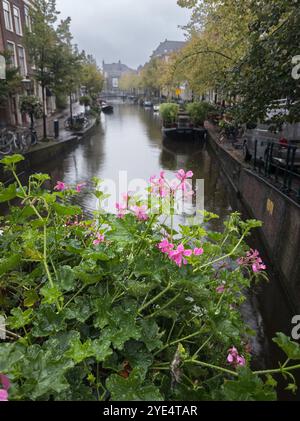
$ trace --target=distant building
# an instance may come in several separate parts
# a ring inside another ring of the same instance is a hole
[[[165,41],[160,43],[160,44],[155,51],[153,51],[151,58],[159,58],[163,59],[167,62],[172,54],[176,52],[181,50],[186,44],[185,42],[181,41],[170,41],[166,39]]]
[[[121,60],[117,63],[106,64],[103,60],[103,72],[105,80],[105,84],[104,89],[106,91],[113,91],[118,92],[119,90],[119,82],[121,78],[124,74],[133,72],[136,73],[136,71],[130,68],[126,65],[121,63]]]

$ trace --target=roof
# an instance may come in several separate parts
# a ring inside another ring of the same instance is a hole
[[[170,41],[166,39],[164,42],[161,42],[157,49],[153,52],[152,56],[155,57],[167,55],[177,51],[183,48],[186,44],[186,42],[182,41]]]
[[[103,62],[103,71],[109,73],[113,73],[118,72],[122,73],[129,72],[133,72],[134,70],[130,68],[126,65],[121,63],[121,61],[117,62],[119,63],[115,63],[105,64],[107,63]]]

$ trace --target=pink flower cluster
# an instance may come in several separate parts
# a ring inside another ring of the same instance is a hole
[[[10,387],[10,382],[7,376],[0,374],[0,385],[2,385],[2,389],[0,389],[0,401],[8,401],[8,391]]]
[[[201,248],[196,248],[193,250],[189,249],[185,249],[184,244],[180,244],[175,250],[175,245],[169,242],[168,239],[164,239],[158,246],[162,253],[167,254],[170,259],[171,260],[175,262],[178,267],[182,267],[182,264],[186,265],[188,263],[185,257],[189,257],[193,255],[195,256],[199,256],[203,254],[204,252],[205,251]]]
[[[100,233],[99,232],[96,236],[96,238],[93,242],[93,245],[97,246],[98,245],[104,242],[105,242],[105,235]]]
[[[240,366],[244,366],[246,365],[246,361],[244,357],[239,355],[238,350],[234,347],[233,347],[227,351],[229,352],[228,353],[227,362],[234,367]]]
[[[251,266],[254,273],[257,273],[261,271],[266,270],[266,265],[265,265],[260,257],[259,252],[256,250],[251,249],[248,253],[247,251],[246,257],[241,257],[243,258],[238,259],[238,264],[242,266]]]
[[[54,186],[54,190],[61,192],[62,192],[68,189],[69,187],[64,182],[58,181],[55,187]],[[76,185],[75,189],[77,193],[81,193],[82,189],[86,187],[86,183],[81,183]]]
[[[128,204],[116,203],[117,214],[117,218],[122,219],[124,218],[128,210],[132,211],[136,217],[139,221],[146,221],[149,219],[149,215],[147,213],[147,206],[145,205],[138,206],[138,205],[133,206],[130,208],[128,208]],[[130,199],[130,196],[126,196],[128,198]],[[125,194],[124,197],[125,198]],[[127,200],[128,203],[128,199]]]
[[[193,195],[194,193],[191,188],[190,184],[188,183],[188,179],[191,179],[193,176],[193,171],[188,171],[186,172],[182,169],[176,173],[176,180],[169,183],[168,182],[165,177],[165,172],[161,172],[159,177],[153,175],[150,179],[150,191],[154,194],[162,198],[166,197],[168,195],[174,195],[175,192],[181,190],[183,191],[185,195]]]

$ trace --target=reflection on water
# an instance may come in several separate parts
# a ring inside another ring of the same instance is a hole
[[[205,179],[205,209],[220,214],[220,221],[214,222],[213,228],[220,229],[223,221],[231,210],[228,197],[226,193],[225,182],[206,149],[200,141],[174,141],[162,140],[162,136],[159,116],[150,109],[145,109],[129,104],[116,104],[114,108],[114,114],[101,116],[101,123],[85,141],[53,162],[48,163],[41,168],[34,169],[47,172],[52,176],[53,183],[59,180],[71,184],[89,182],[94,177],[113,180],[119,187],[119,172],[127,171],[128,184],[132,179],[141,179],[148,181],[151,176],[158,173],[161,169],[165,170],[167,179],[173,179],[176,171],[182,168],[193,171],[196,179]],[[96,200],[90,195],[83,195],[76,200],[88,211],[96,209]],[[117,197],[126,190],[126,186],[120,186],[121,191],[117,191]]]

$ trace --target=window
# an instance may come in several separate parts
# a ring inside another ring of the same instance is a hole
[[[27,69],[26,60],[25,51],[23,47],[22,46],[18,46],[18,57],[19,61],[20,75],[25,77],[27,74]]]
[[[31,30],[31,19],[29,7],[26,5],[24,5],[25,22],[26,26],[27,27],[30,32]]]
[[[113,88],[118,88],[119,86],[119,79],[117,78],[112,78],[112,84]]]
[[[5,23],[5,26],[7,30],[13,31],[12,17],[11,10],[11,6],[9,2],[5,0],[3,0],[3,7]]]
[[[22,27],[20,13],[20,9],[18,7],[14,6],[13,7],[13,12],[14,18],[15,30],[18,35],[22,35]]]
[[[17,67],[16,50],[15,44],[13,42],[7,41],[7,49],[10,54],[9,63],[10,66],[13,67]]]

